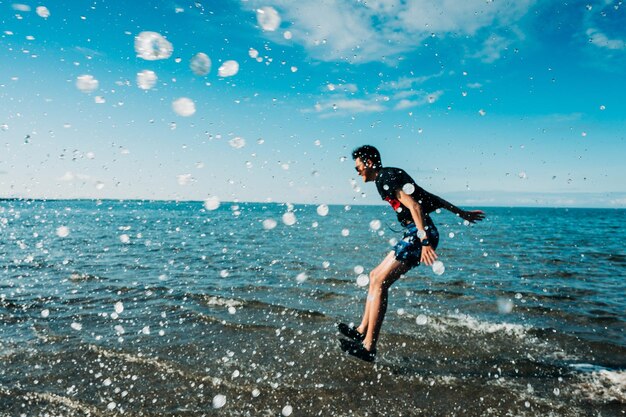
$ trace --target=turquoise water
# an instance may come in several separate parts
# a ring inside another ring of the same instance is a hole
[[[200,410],[236,415],[279,414],[288,404],[296,415],[365,413],[368,401],[341,397],[346,390],[376,390],[377,402],[398,415],[410,409],[417,415],[449,415],[464,409],[468,415],[485,415],[490,407],[520,415],[583,415],[598,409],[605,415],[618,415],[626,399],[625,272],[626,210],[486,208],[487,220],[471,227],[447,212],[433,215],[441,235],[438,254],[446,269],[440,276],[424,265],[411,271],[392,288],[375,367],[351,360],[338,349],[334,321],[359,321],[366,290],[356,280],[377,265],[401,234],[393,212],[384,206],[330,206],[326,215],[319,215],[316,206],[224,203],[210,211],[199,202],[33,201],[6,201],[0,203],[0,354],[5,366],[0,373],[0,411],[70,415],[124,413],[151,415],[199,415]],[[282,222],[287,211],[297,220],[292,226]],[[214,408],[221,398],[227,397],[224,407]],[[452,395],[450,401],[438,401],[439,395]]]

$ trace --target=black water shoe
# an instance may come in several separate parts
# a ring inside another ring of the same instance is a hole
[[[376,355],[376,350],[372,349],[371,351],[366,349],[363,344],[359,341],[352,341],[341,339],[341,349],[345,352],[357,358],[367,362],[374,362]]]
[[[359,332],[356,327],[352,326],[352,327],[344,323],[339,323],[338,326],[338,330],[345,336],[353,340],[358,341],[363,341],[365,337],[365,335]]]

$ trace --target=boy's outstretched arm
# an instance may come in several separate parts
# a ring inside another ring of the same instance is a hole
[[[441,198],[437,196],[433,196],[436,198],[436,203],[443,208],[457,215],[463,219],[468,221],[472,223],[483,220],[486,216],[482,210],[472,210],[470,211],[464,210]]]

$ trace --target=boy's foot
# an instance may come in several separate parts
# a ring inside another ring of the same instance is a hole
[[[345,352],[357,358],[367,362],[374,362],[376,355],[376,350],[372,349],[371,351],[366,349],[363,344],[359,341],[352,341],[341,339],[341,349]]]
[[[361,341],[365,339],[365,335],[359,332],[356,327],[352,326],[352,327],[344,323],[339,323],[338,326],[338,330],[344,335],[349,338],[357,341]]]

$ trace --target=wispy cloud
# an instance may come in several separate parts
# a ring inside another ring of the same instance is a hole
[[[528,12],[535,0],[522,0],[507,3],[481,0],[468,0],[464,2],[449,0],[434,2],[427,0],[415,0],[408,2],[397,0],[374,0],[366,2],[357,2],[346,0],[301,0],[296,2],[291,0],[253,0],[245,3],[254,7],[271,5],[277,9],[285,21],[292,23],[288,28],[294,41],[304,46],[312,57],[325,61],[346,61],[354,63],[374,62],[394,62],[399,55],[419,48],[424,40],[434,35],[444,38],[449,35],[462,36],[483,39],[480,50],[471,52],[485,60],[496,60],[502,47],[510,42],[503,35],[493,36],[498,30],[518,36],[516,31],[504,30],[512,27]]]
[[[604,33],[595,28],[591,28],[586,31],[586,33],[589,38],[590,43],[600,48],[612,50],[626,50],[626,41],[621,39],[611,39]]]
[[[316,103],[314,107],[314,111],[321,114],[321,117],[325,117],[340,116],[359,113],[378,112],[386,110],[379,98],[361,99],[355,99],[341,98],[336,100],[330,99]]]
[[[398,101],[394,108],[397,110],[400,110],[419,106],[429,104],[433,104],[443,95],[443,91],[439,90],[434,92],[428,93],[424,91],[415,92],[417,97],[411,100],[404,98]]]

